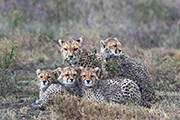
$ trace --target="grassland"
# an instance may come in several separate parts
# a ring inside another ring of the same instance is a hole
[[[180,35],[180,0],[130,0],[122,1],[114,0],[108,1],[98,0],[94,1],[82,0],[30,0],[26,1],[22,0],[0,0],[0,87],[0,119],[6,120],[7,119],[180,119]],[[54,103],[49,106],[44,110],[32,110],[30,107],[31,102],[38,98],[38,93],[37,80],[35,72],[36,68],[45,69],[53,69],[59,66],[63,66],[61,54],[60,54],[57,40],[60,38],[65,41],[70,39],[84,37],[83,47],[95,47],[99,48],[99,41],[108,37],[117,37],[123,45],[123,51],[130,56],[140,61],[147,66],[152,78],[156,90],[156,94],[159,101],[149,109],[138,106],[101,103],[93,101],[83,100],[79,101],[79,99],[73,96],[58,96]]]

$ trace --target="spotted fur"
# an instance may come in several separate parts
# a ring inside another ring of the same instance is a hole
[[[60,84],[52,84],[42,93],[44,94],[41,94],[40,98],[36,100],[31,103],[31,107],[34,109],[39,108],[41,108],[47,104],[48,104],[49,101],[53,100],[54,97],[59,94],[60,95],[69,94],[69,91],[71,94],[71,90],[70,90],[62,85]]]
[[[94,99],[100,102],[112,102],[121,103],[119,104],[125,103],[128,101],[130,101],[134,103],[135,104],[140,104],[141,102],[141,93],[139,87],[132,81],[128,79],[120,78],[116,77],[111,79],[108,79],[100,80],[98,76],[100,74],[100,70],[98,67],[94,69],[90,68],[86,68],[80,67],[81,71],[82,69],[81,75],[82,89],[82,93],[83,97],[90,99]]]
[[[47,88],[52,84],[57,84],[58,83],[57,78],[57,74],[60,74],[56,71],[58,70],[49,70],[51,69],[46,70],[42,70],[42,71],[39,69],[37,69],[36,72],[38,79],[38,85],[40,89],[39,96],[40,97]]]
[[[102,58],[100,54],[92,52],[92,51],[86,49],[82,49],[82,44],[83,40],[84,39],[80,38],[77,40],[72,40],[74,39],[65,42],[61,40],[59,40],[60,48],[61,48],[60,50],[62,54],[64,60],[72,66],[80,67],[81,66],[85,68],[86,67],[90,67],[94,68],[97,67],[101,67],[101,62]]]
[[[81,44],[83,40],[84,39],[80,38],[77,40],[72,40],[74,39],[65,42],[60,39],[59,41],[60,49],[61,52],[64,60],[68,61],[70,64],[75,64],[81,57],[81,53],[82,49],[81,48]]]
[[[64,86],[68,87],[71,91],[71,94],[75,95],[79,97],[81,97],[80,88],[79,80],[79,76],[80,72],[79,74],[79,69],[75,68],[66,67],[62,69],[61,68],[61,73],[57,80]]]
[[[118,40],[117,38],[107,38],[105,41],[103,40],[100,41],[101,47],[100,52],[101,50],[101,55],[105,58],[111,57],[109,56],[112,55],[118,56],[122,54],[121,45],[121,44]]]
[[[41,93],[40,97],[39,99],[35,101],[31,104],[32,108],[40,108],[45,105],[50,101],[54,99],[53,98],[57,95],[61,95],[68,94],[75,95],[79,97],[81,97],[80,91],[80,87],[78,85],[77,80],[76,80],[78,76],[76,70],[72,68],[67,68],[69,67],[63,68],[63,69],[59,67],[54,71],[58,72],[58,77],[57,79],[59,84],[52,83],[51,85],[42,92]],[[71,78],[73,78],[73,81],[72,81],[71,82]],[[69,77],[67,77],[67,74],[69,74]],[[72,77],[70,76],[73,75]],[[73,84],[71,83],[73,82]],[[77,75],[74,75],[75,74]]]
[[[118,43],[120,47],[120,43],[117,39],[116,41],[112,40],[112,38],[108,38],[108,39],[100,41],[101,47],[101,52],[103,59],[103,61],[102,68],[107,75],[109,77],[116,76],[125,77],[125,78],[133,80],[139,87],[142,95],[142,99],[145,101],[149,101],[154,102],[154,97],[153,95],[155,90],[154,89],[152,82],[152,80],[146,67],[139,62],[132,58],[122,53],[121,49],[118,45]],[[111,51],[119,51],[119,53],[113,52]],[[108,66],[110,66],[114,69],[112,69]],[[113,46],[114,48],[110,47]],[[115,49],[113,50],[111,49]],[[114,45],[117,45],[115,46]]]

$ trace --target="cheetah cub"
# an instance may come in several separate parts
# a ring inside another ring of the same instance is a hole
[[[61,52],[64,60],[69,64],[72,66],[80,67],[78,66],[86,67],[90,67],[94,68],[96,67],[100,67],[102,63],[101,62],[102,58],[101,55],[100,55],[89,50],[82,49],[82,44],[83,40],[84,39],[80,38],[77,40],[72,40],[74,39],[65,42],[60,39],[59,41],[60,49]]]
[[[51,69],[46,70],[42,70],[42,71],[39,69],[37,69],[36,72],[38,80],[38,85],[40,89],[39,96],[40,97],[47,88],[52,84],[57,84],[58,83],[57,78],[57,77],[59,74],[59,73],[56,68],[56,70],[49,70]]]
[[[141,100],[141,93],[138,86],[132,81],[128,79],[123,79],[117,78],[100,80],[98,76],[99,76],[100,72],[100,68],[97,67],[93,69],[91,68],[86,68],[80,67],[81,71],[81,77],[80,81],[82,82],[82,93],[83,97],[90,99],[94,99],[98,101],[99,102],[110,102],[121,103],[125,103],[128,101],[132,102],[135,104],[140,104]]]
[[[50,101],[53,100],[54,97],[59,94],[59,95],[68,94],[77,94],[75,95],[80,96],[79,87],[76,81],[76,80],[78,76],[76,70],[71,68],[60,68],[60,67],[55,70],[58,75],[59,75],[57,79],[55,79],[57,81],[55,82],[51,82],[47,85],[50,85],[42,92],[41,93],[39,100],[37,100],[31,104],[32,108],[40,108],[45,105]],[[73,73],[73,80],[69,77],[67,77],[72,75]],[[69,81],[69,80],[72,82],[66,82],[64,81]],[[52,75],[54,79],[55,77],[55,76]],[[42,78],[41,76],[40,78]],[[73,85],[72,83],[73,81]],[[60,84],[57,84],[58,83]],[[78,93],[75,93],[76,92]]]
[[[81,87],[80,89],[79,76],[80,72],[79,74],[79,69],[77,68],[64,67],[66,68],[61,69],[63,68],[59,68],[59,70],[61,73],[57,80],[64,86],[68,87],[70,91],[68,91],[72,94],[77,96],[78,97],[82,97],[80,91]]]
[[[106,40],[102,40],[100,41],[101,49],[100,51],[103,58],[103,62],[102,67],[103,71],[111,77],[116,76],[122,76],[129,79],[133,80],[139,87],[142,95],[142,99],[146,101],[151,101],[155,100],[153,98],[154,90],[155,92],[152,82],[152,80],[146,67],[139,62],[132,58],[122,53],[121,47],[121,43],[119,42],[117,38],[107,38]]]

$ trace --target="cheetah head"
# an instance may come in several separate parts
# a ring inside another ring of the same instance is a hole
[[[78,73],[76,69],[74,68],[67,67],[63,68],[59,68],[59,70],[61,73],[57,80],[62,84],[66,86],[67,86],[71,85],[75,83],[78,76]]]
[[[100,42],[101,48],[101,52],[102,56],[106,58],[109,57],[110,57],[110,55],[120,56],[122,53],[121,47],[121,43],[119,42],[117,38],[108,38],[105,40],[101,40]]]
[[[82,84],[87,87],[90,87],[95,85],[99,79],[98,77],[100,74],[100,69],[101,68],[97,67],[93,69],[94,68],[87,68],[79,67],[81,70],[81,76],[80,74]]]
[[[60,50],[62,54],[63,58],[63,59],[72,64],[78,61],[79,61],[79,60],[81,56],[81,45],[83,40],[84,39],[80,38],[77,40],[70,40],[65,42],[60,39],[59,42],[60,46]]]
[[[58,83],[57,80],[56,76],[59,76],[56,74],[60,74],[56,72],[58,71],[56,70],[42,70],[42,71],[39,69],[37,69],[36,72],[38,79],[38,85],[40,88],[41,89],[47,88],[48,86],[54,83]]]

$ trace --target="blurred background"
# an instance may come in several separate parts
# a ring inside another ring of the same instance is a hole
[[[35,71],[37,68],[44,69],[54,69],[63,64],[63,62],[58,45],[58,39],[61,39],[65,41],[75,38],[84,37],[83,47],[95,47],[99,48],[99,41],[111,37],[116,37],[122,44],[122,50],[130,56],[142,62],[149,70],[156,90],[163,92],[171,92],[176,93],[180,91],[180,9],[180,0],[110,0],[98,0],[94,1],[86,0],[0,0],[0,95],[0,99],[3,100],[8,97],[24,98],[32,94],[30,101],[34,96],[38,97],[38,88],[35,86],[37,81]],[[175,103],[180,107],[180,102]]]

